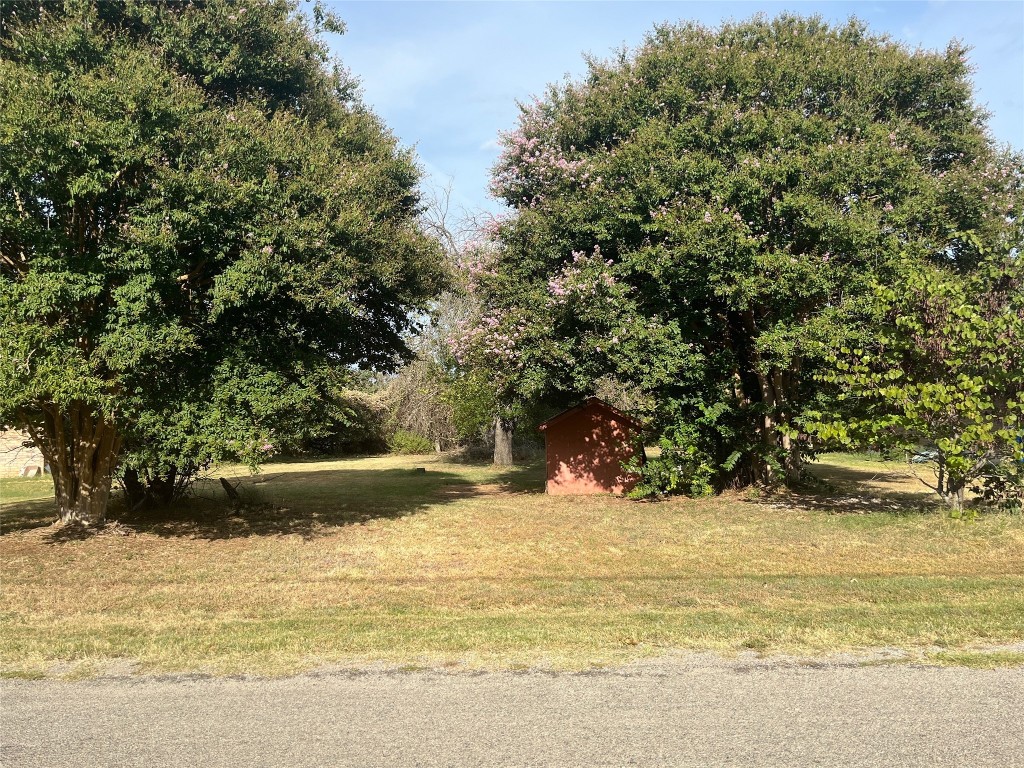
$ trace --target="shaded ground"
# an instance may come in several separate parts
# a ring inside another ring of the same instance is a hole
[[[940,498],[921,481],[934,482],[929,467],[901,462],[883,461],[876,457],[854,454],[826,454],[805,467],[812,481],[797,491],[781,491],[748,499],[775,508],[804,508],[835,514],[864,514],[882,512],[897,514],[930,514],[944,511]]]
[[[53,541],[79,540],[96,535],[152,534],[164,537],[182,536],[213,539],[258,536],[300,535],[306,538],[321,535],[336,527],[407,516],[448,501],[487,495],[543,492],[543,482],[537,467],[519,467],[495,472],[486,467],[488,483],[478,483],[461,465],[452,465],[455,471],[445,471],[434,456],[425,458],[431,465],[427,472],[423,457],[391,457],[344,461],[332,460],[270,464],[260,475],[238,474],[238,468],[226,468],[196,483],[192,496],[171,507],[129,511],[120,499],[112,501],[107,530],[53,528],[54,514],[50,479],[7,480],[0,493],[3,511],[0,521],[0,535],[47,526],[46,536]],[[220,475],[228,477],[243,499],[241,504],[231,505],[219,482]],[[45,498],[20,499],[27,495],[45,495]],[[15,498],[9,501],[3,497],[3,489]]]

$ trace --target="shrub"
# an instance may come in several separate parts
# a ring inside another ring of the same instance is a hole
[[[399,429],[388,440],[388,447],[392,453],[406,455],[434,453],[433,446],[429,440],[421,436],[408,431]]]
[[[1008,458],[990,467],[971,490],[978,495],[984,504],[1003,511],[1018,513],[1024,511],[1024,461]]]

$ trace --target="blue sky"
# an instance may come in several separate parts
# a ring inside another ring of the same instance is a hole
[[[454,209],[497,211],[501,206],[487,197],[488,172],[498,153],[498,131],[513,129],[517,118],[516,103],[542,93],[546,84],[585,72],[584,53],[605,57],[620,46],[636,46],[656,22],[689,19],[713,26],[726,19],[743,19],[760,12],[772,16],[785,11],[820,16],[839,23],[856,14],[876,32],[884,32],[914,48],[942,49],[955,37],[971,46],[976,99],[991,112],[990,126],[995,139],[1024,151],[1024,0],[993,2],[383,2],[326,2],[347,23],[347,34],[328,38],[334,52],[361,81],[364,101],[380,115],[405,146],[413,146],[431,185],[451,184]]]

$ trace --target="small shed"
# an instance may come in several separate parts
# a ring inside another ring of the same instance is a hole
[[[639,478],[623,471],[623,464],[635,455],[633,439],[642,429],[642,423],[619,411],[597,397],[590,397],[582,403],[551,418],[538,427],[544,433],[546,446],[546,493],[564,495],[608,493],[619,494],[630,491]]]

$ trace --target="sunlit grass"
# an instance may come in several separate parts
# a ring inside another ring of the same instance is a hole
[[[1024,651],[1004,650],[978,651],[965,650],[961,651],[941,651],[928,654],[926,658],[931,663],[946,666],[957,666],[978,669],[992,669],[1010,667],[1024,667]]]
[[[576,668],[617,663],[678,649],[813,654],[887,646],[949,652],[1024,641],[1024,517],[986,514],[973,521],[951,520],[933,505],[923,486],[878,476],[877,467],[860,459],[830,457],[816,470],[829,484],[803,493],[641,503],[609,497],[547,497],[538,466],[508,472],[424,456],[270,464],[258,482],[237,473],[248,507],[232,510],[215,478],[199,486],[197,498],[168,513],[137,518],[114,506],[120,523],[97,535],[71,536],[46,525],[49,502],[33,500],[41,481],[1,481],[4,534],[0,539],[3,604],[0,615],[0,664],[5,675],[88,675],[121,665],[139,671],[283,674],[334,664],[449,665]]]

